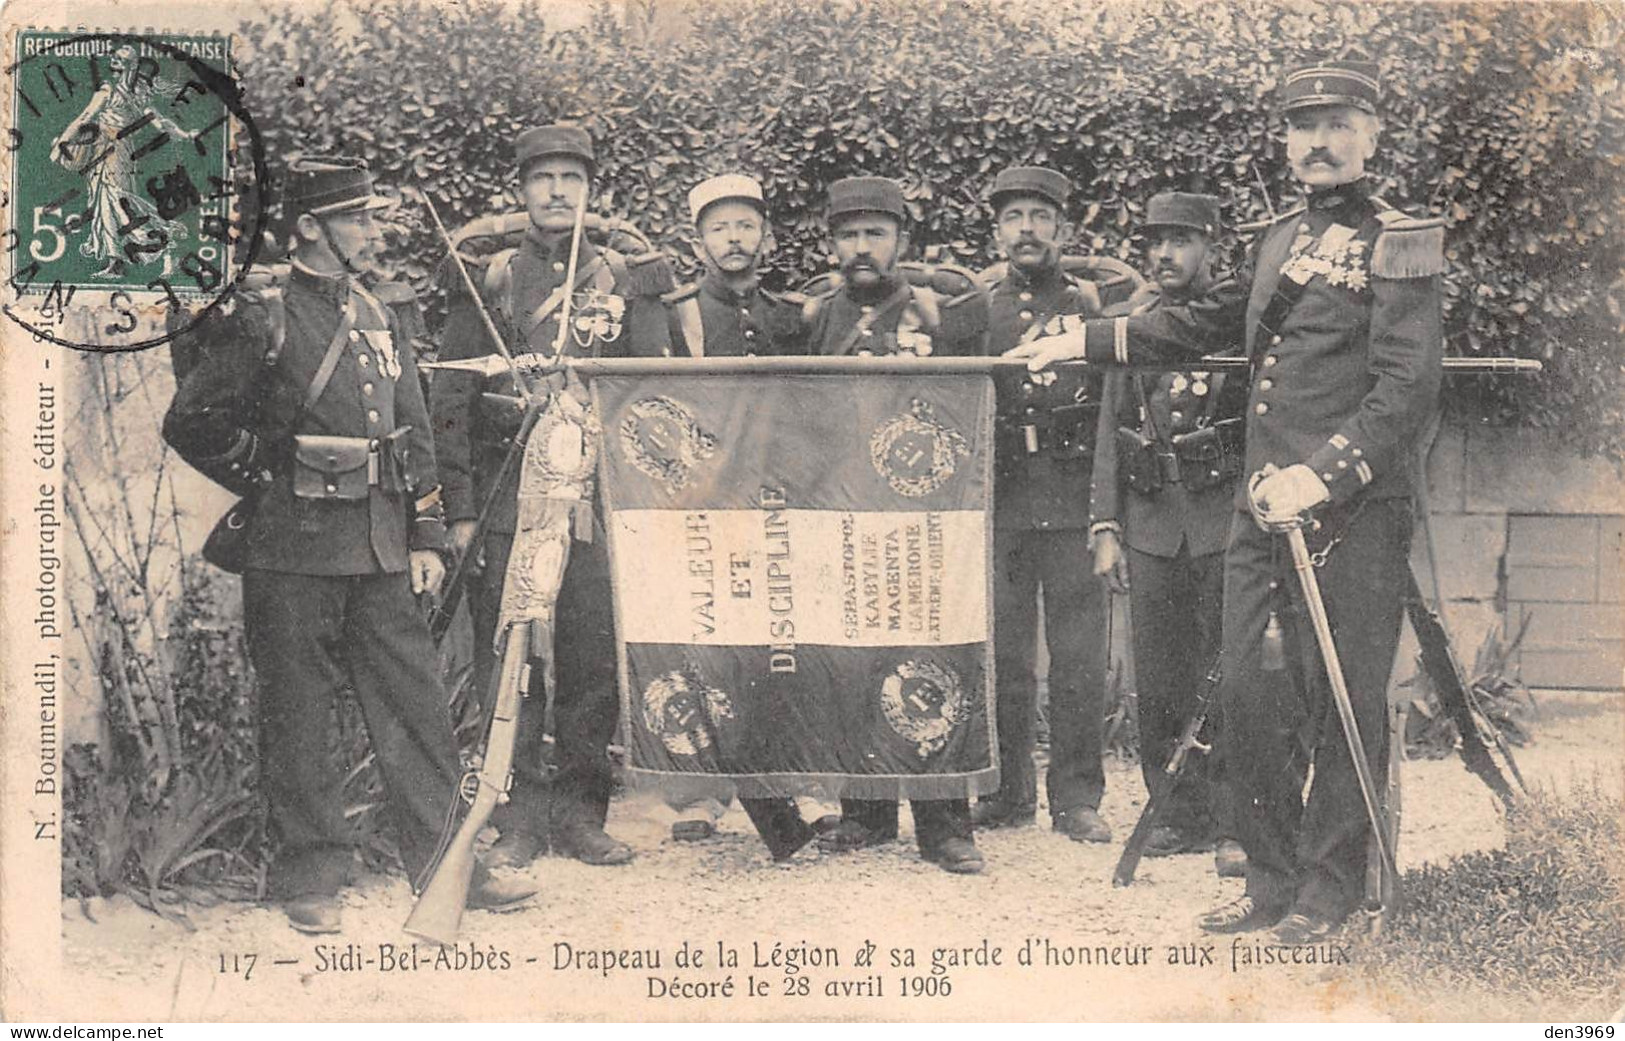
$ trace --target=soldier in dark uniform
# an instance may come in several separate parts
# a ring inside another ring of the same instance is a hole
[[[511,798],[496,817],[501,836],[489,863],[523,866],[548,847],[591,864],[626,864],[633,851],[603,831],[613,779],[606,750],[618,719],[610,573],[600,518],[595,518],[574,541],[557,602],[556,665],[557,773],[550,778],[544,755],[544,712],[528,711],[521,718]],[[489,377],[446,369],[435,378],[430,399],[453,545],[459,553],[475,552],[482,566],[470,590],[476,653],[476,683],[485,691],[494,664],[493,633],[516,520],[517,467],[511,468],[483,529],[482,545],[473,545],[479,511],[501,469],[523,414],[507,371]],[[524,131],[515,142],[520,191],[532,223],[519,246],[494,257],[480,287],[485,303],[514,354],[554,354],[577,207],[590,192],[596,165],[592,141],[583,129],[553,124]],[[671,289],[670,265],[656,254],[631,259],[582,239],[562,350],[565,356],[608,357],[670,353],[659,293]],[[443,336],[442,360],[478,357],[495,353],[475,302],[465,296],[454,302]],[[542,704],[539,675],[532,689]]]
[[[843,279],[837,290],[809,300],[803,314],[810,327],[808,352],[819,355],[979,355],[986,332],[986,312],[981,291],[972,282],[964,293],[946,299],[930,288],[912,286],[897,265],[908,247],[907,216],[901,186],[887,178],[855,177],[834,182],[829,189],[828,222]],[[980,873],[985,863],[974,842],[967,800],[913,800],[911,804],[920,855],[955,873]],[[898,806],[895,800],[841,799],[841,818],[818,821],[820,846],[833,851],[853,850],[893,840],[898,834]]]
[[[774,294],[759,287],[758,264],[774,245],[761,184],[752,177],[732,174],[710,178],[690,190],[688,201],[706,274],[699,283],[681,288],[665,297],[670,309],[672,343],[692,357],[734,357],[795,352],[801,344],[803,298],[796,294]],[[682,781],[668,791],[668,804],[680,814],[672,826],[672,837],[682,842],[709,838],[732,796],[732,785],[723,779],[705,778]],[[791,798],[741,798],[741,802],[776,861],[788,860],[811,839],[814,833]]]
[[[359,159],[295,162],[285,203],[299,238],[286,293],[270,291],[238,302],[239,313],[201,337],[200,357],[184,378],[164,421],[164,438],[207,476],[255,501],[243,551],[244,630],[260,689],[261,780],[281,845],[268,881],[296,929],[314,934],[339,931],[338,894],[353,856],[354,834],[343,815],[343,777],[330,752],[332,701],[344,686],[355,691],[400,830],[400,852],[416,889],[422,882],[453,811],[460,767],[432,641],[413,594],[434,592],[444,576],[445,529],[428,418],[410,342],[386,307],[358,282],[382,242],[371,212],[387,202],[373,194],[370,173]],[[468,905],[493,908],[512,907],[534,891],[518,880],[494,881],[479,870]]]
[[[766,202],[760,183],[747,175],[732,174],[714,177],[696,186],[689,194],[689,206],[706,275],[698,282],[681,288],[665,297],[670,308],[671,338],[678,354],[685,352],[693,357],[732,357],[802,352],[803,324],[800,315],[806,299],[797,293],[773,293],[760,287],[759,264],[774,247],[773,233],[766,220]]]
[[[1241,436],[1248,391],[1244,375],[1198,372],[1141,375],[1115,371],[1107,377],[1101,427],[1097,438],[1090,526],[1096,573],[1130,596],[1142,768],[1149,788],[1155,783],[1192,715],[1203,678],[1215,663],[1220,647],[1224,556],[1241,464]],[[1213,196],[1168,191],[1150,199],[1144,228],[1151,279],[1126,302],[1106,310],[1107,315],[1142,313],[1160,306],[1178,306],[1202,297],[1213,286],[1212,248],[1219,225],[1219,200]],[[1214,847],[1219,875],[1244,875],[1246,857],[1232,835],[1227,797],[1211,754],[1190,759],[1148,840],[1145,855],[1164,856]],[[1209,734],[1216,733],[1218,712],[1210,713]]]
[[[1253,254],[1251,278],[1215,288],[1198,303],[1087,323],[1019,349],[1034,367],[1078,356],[1101,362],[1191,357],[1227,340],[1244,339],[1255,366],[1248,406],[1245,473],[1265,473],[1252,495],[1266,524],[1284,523],[1313,508],[1319,527],[1307,539],[1319,558],[1318,577],[1373,777],[1387,772],[1387,687],[1398,639],[1412,523],[1409,451],[1435,406],[1441,377],[1443,234],[1438,221],[1412,220],[1375,196],[1362,176],[1380,132],[1375,64],[1335,59],[1292,71],[1283,86],[1288,161],[1309,192],[1306,204],[1272,223]],[[1371,832],[1354,767],[1318,660],[1292,686],[1270,667],[1293,635],[1299,648],[1316,647],[1306,622],[1286,609],[1300,598],[1283,539],[1263,530],[1244,509],[1234,513],[1225,564],[1221,707],[1236,828],[1248,858],[1246,894],[1201,918],[1204,929],[1229,933],[1273,926],[1276,943],[1308,943],[1332,933],[1360,901]],[[1307,805],[1302,797],[1307,755],[1315,768]]]
[[[981,828],[1026,824],[1035,817],[1037,788],[1033,753],[1036,736],[1038,596],[1042,593],[1049,664],[1050,761],[1046,785],[1053,828],[1077,841],[1109,842],[1111,832],[1097,812],[1104,790],[1102,751],[1108,597],[1088,568],[1088,506],[1094,437],[1099,415],[1102,376],[1069,370],[1059,373],[997,372],[998,399],[995,506],[995,632],[1001,779],[1000,792],[979,802],[973,819]],[[1101,310],[1095,285],[1072,278],[1061,270],[1061,248],[1073,231],[1064,213],[1071,186],[1065,175],[1045,168],[1018,166],[1000,172],[990,194],[997,242],[1006,259],[1004,276],[991,288],[989,354],[999,354],[1013,347],[1031,327],[1059,314],[1094,315]]]

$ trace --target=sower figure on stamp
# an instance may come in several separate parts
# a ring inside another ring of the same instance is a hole
[[[710,178],[691,189],[688,200],[705,274],[701,281],[667,295],[675,354],[695,357],[733,357],[797,352],[802,335],[801,309],[806,300],[796,294],[775,294],[760,288],[758,266],[774,245],[762,186],[756,179],[739,173]],[[709,838],[732,796],[732,785],[724,779],[699,777],[692,781],[674,782],[667,794],[668,804],[680,814],[672,827],[672,838],[685,842]],[[741,798],[741,802],[775,860],[787,860],[810,841],[814,833],[791,798]]]
[[[1033,755],[1036,738],[1038,598],[1042,594],[1047,648],[1051,753],[1046,785],[1054,830],[1078,841],[1108,842],[1112,834],[1097,812],[1104,793],[1102,754],[1108,597],[1087,566],[1089,489],[1103,378],[1098,374],[1070,370],[1059,373],[996,373],[998,396],[995,501],[995,629],[1001,783],[1000,792],[977,803],[973,819],[979,828],[1026,824],[1035,817],[1037,786]],[[1097,316],[1101,304],[1094,284],[1074,279],[1061,269],[1061,249],[1073,232],[1064,210],[1072,187],[1065,176],[1048,168],[1017,166],[999,173],[990,194],[997,243],[1005,258],[1005,275],[991,288],[989,354],[1000,354],[1015,346],[1029,329],[1058,314]]]
[[[808,353],[823,355],[979,355],[986,333],[985,295],[969,276],[959,292],[949,298],[929,287],[912,285],[898,265],[908,247],[907,212],[900,184],[881,177],[853,177],[834,182],[829,188],[828,217],[831,236],[843,279],[837,289],[809,300],[803,314],[810,327]],[[920,854],[953,873],[974,873],[983,870],[984,861],[974,842],[967,800],[910,800]],[[842,799],[840,818],[826,817],[818,822],[820,845],[832,851],[854,850],[896,839],[898,832],[897,800]]]
[[[427,414],[411,346],[386,308],[357,281],[382,243],[371,212],[388,202],[375,194],[365,164],[357,159],[293,163],[285,204],[298,240],[286,292],[241,302],[241,318],[228,323],[232,335],[206,339],[165,418],[164,437],[190,463],[221,484],[256,501],[242,550],[245,637],[260,684],[261,778],[281,846],[268,883],[296,929],[314,934],[339,931],[338,893],[352,861],[355,836],[343,814],[343,776],[330,751],[333,699],[347,686],[356,693],[398,823],[402,858],[417,888],[454,813],[460,767],[433,644],[413,594],[434,592],[444,576],[445,529]],[[504,909],[521,903],[535,891],[520,880],[495,880],[477,870],[468,906]]]
[[[564,287],[579,208],[585,207],[597,169],[591,137],[578,127],[551,124],[518,134],[515,147],[520,190],[531,224],[518,248],[495,255],[485,273],[480,294],[515,355],[553,354],[564,293],[572,294],[563,344],[565,356],[609,357],[669,351],[659,293],[672,289],[669,263],[659,256],[629,258],[580,240],[574,286]],[[495,817],[501,837],[489,856],[489,864],[522,867],[547,849],[597,865],[628,863],[633,850],[603,831],[613,782],[607,750],[617,724],[616,654],[607,548],[597,518],[578,528],[559,594],[557,617],[556,775],[549,776],[541,678],[533,677],[531,710],[522,713],[511,796]],[[523,421],[523,406],[506,367],[496,376],[446,369],[437,375],[431,392],[436,448],[440,458],[452,544],[458,553],[476,553],[480,568],[470,587],[469,604],[474,625],[477,689],[487,690],[495,661],[492,638],[516,522],[517,468],[509,468],[475,545],[479,516]],[[464,294],[454,302],[443,335],[442,361],[495,355],[477,303]]]
[[[1308,191],[1307,204],[1272,223],[1256,248],[1249,280],[1216,288],[1197,303],[1086,323],[1018,349],[1035,366],[1073,358],[1122,363],[1198,356],[1216,343],[1243,338],[1256,365],[1248,405],[1245,471],[1260,477],[1251,497],[1265,526],[1284,526],[1309,509],[1320,525],[1307,536],[1372,776],[1384,776],[1387,756],[1387,688],[1399,632],[1411,529],[1409,450],[1436,404],[1442,371],[1442,231],[1439,222],[1409,219],[1372,194],[1363,170],[1377,148],[1379,87],[1373,63],[1336,60],[1294,70],[1283,85],[1288,160]],[[1372,830],[1354,761],[1331,703],[1323,662],[1314,661],[1298,691],[1282,681],[1283,635],[1295,635],[1299,648],[1316,645],[1286,606],[1301,602],[1283,540],[1253,521],[1243,492],[1233,515],[1225,565],[1221,704],[1236,828],[1248,858],[1246,894],[1200,920],[1209,931],[1231,932],[1275,926],[1276,942],[1302,944],[1337,929],[1360,901]],[[1307,805],[1302,797],[1306,745],[1315,770]],[[1300,741],[1300,723],[1307,714],[1309,741]]]
[[[1090,509],[1096,573],[1130,597],[1142,769],[1151,789],[1195,712],[1200,684],[1220,651],[1224,555],[1242,459],[1248,381],[1241,375],[1204,372],[1137,374],[1114,372],[1107,376]],[[1126,302],[1106,310],[1108,316],[1139,313],[1198,300],[1213,287],[1213,248],[1219,227],[1219,200],[1213,196],[1168,191],[1151,198],[1144,227],[1150,280]],[[1151,832],[1144,854],[1162,856],[1214,848],[1218,874],[1237,878],[1245,873],[1245,854],[1233,837],[1229,803],[1213,752],[1189,762]],[[1216,732],[1217,712],[1209,716],[1208,739]]]

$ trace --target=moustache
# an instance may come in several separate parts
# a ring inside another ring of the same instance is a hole
[[[878,266],[872,258],[868,257],[856,257],[845,264],[844,269],[848,271],[871,270],[878,270]]]
[[[1309,153],[1305,156],[1303,161],[1305,164],[1314,163],[1322,163],[1335,165],[1335,160],[1331,154],[1323,151],[1316,150]]]

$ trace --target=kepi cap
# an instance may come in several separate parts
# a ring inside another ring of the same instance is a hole
[[[1381,92],[1376,62],[1347,59],[1333,59],[1308,64],[1289,71],[1279,96],[1283,112],[1324,105],[1348,105],[1375,115]]]
[[[551,124],[524,130],[515,140],[515,156],[517,169],[522,173],[531,162],[548,156],[561,155],[577,158],[586,164],[590,172],[596,171],[596,159],[592,139],[587,131],[577,126],[562,124]]]
[[[1159,227],[1178,227],[1198,231],[1211,238],[1215,237],[1219,227],[1219,199],[1211,195],[1180,192],[1163,192],[1152,197],[1147,206],[1147,214],[1143,227],[1147,230]]]
[[[989,202],[996,210],[999,206],[1001,198],[1013,195],[1030,195],[1039,197],[1051,202],[1059,209],[1064,210],[1072,188],[1068,178],[1057,171],[1048,168],[1035,166],[1015,166],[1004,169],[997,175],[989,195]]]
[[[285,199],[287,214],[291,218],[300,214],[310,214],[316,216],[381,209],[396,205],[393,200],[375,193],[369,167],[365,159],[353,157],[299,157],[290,162]]]
[[[704,210],[713,203],[728,200],[741,200],[751,202],[765,213],[766,209],[765,197],[760,182],[749,176],[737,174],[729,174],[710,178],[695,186],[688,194],[688,203],[692,220],[697,225]]]
[[[832,224],[838,217],[854,213],[877,212],[893,216],[901,223],[906,223],[908,218],[901,187],[895,180],[879,177],[852,177],[836,181],[829,186],[827,218]]]

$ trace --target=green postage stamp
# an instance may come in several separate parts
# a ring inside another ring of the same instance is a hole
[[[4,312],[40,337],[71,346],[121,350],[147,344],[122,340],[119,314],[159,302],[193,311],[227,295],[257,242],[258,214],[243,215],[260,162],[251,123],[243,111],[232,71],[229,35],[95,33],[20,29],[12,40],[9,200],[6,215],[7,259]],[[71,333],[63,318],[88,306],[112,311],[110,323]]]

